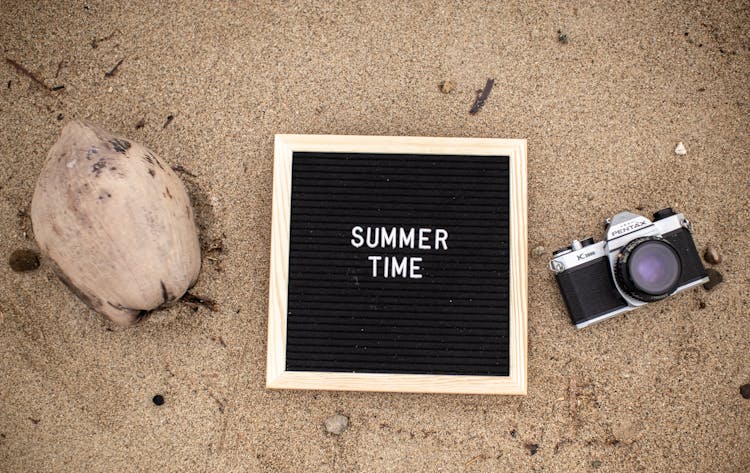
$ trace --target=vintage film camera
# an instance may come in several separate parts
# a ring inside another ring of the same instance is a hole
[[[549,267],[554,273],[573,322],[578,329],[587,326],[708,281],[707,276],[691,234],[691,225],[682,213],[675,213],[670,207],[654,213],[653,222],[645,217],[628,212],[620,212],[607,222],[606,241],[595,242],[592,237],[582,241],[574,240],[571,246],[554,251]]]

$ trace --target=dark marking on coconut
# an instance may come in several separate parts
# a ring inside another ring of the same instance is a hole
[[[169,187],[165,187],[166,194],[169,199],[173,199],[173,197],[170,192],[168,188]]]
[[[129,312],[133,319],[133,323],[140,323],[145,320],[151,315],[151,311],[134,309],[125,307],[119,304],[113,304],[107,300],[107,304],[116,309],[122,311]]]
[[[155,177],[155,172],[153,168],[149,168],[148,171],[149,174],[153,177]]]
[[[161,170],[165,170],[165,169],[162,164],[158,158],[159,157],[153,156],[154,159],[156,163]]]
[[[93,157],[94,154],[95,156],[98,152],[98,148],[94,147],[92,147],[87,151],[86,155],[86,159],[90,161]]]
[[[120,304],[114,304],[107,300],[108,305],[118,310],[124,311],[131,312],[139,319],[143,318],[149,311],[130,308],[123,306]]]
[[[102,305],[101,300],[94,296],[85,293],[73,284],[70,280],[59,268],[55,268],[55,271],[58,277],[67,288],[89,307],[94,310],[98,310]]]
[[[100,158],[92,167],[92,173],[93,173],[98,177],[99,177],[102,171],[102,169],[106,167],[106,163],[104,158]]]
[[[144,153],[143,159],[150,164],[153,165],[154,163],[150,154],[151,153],[146,153],[145,155]]]
[[[164,282],[160,280],[161,289],[163,301],[166,305],[167,301],[168,303],[170,298],[166,288]]]
[[[110,143],[112,145],[112,149],[117,152],[123,154],[131,147],[131,145],[128,141],[124,140],[116,139],[114,139],[110,141]]]
[[[108,199],[112,197],[110,193],[106,191],[102,191],[98,197],[98,200],[102,201],[103,200]]]

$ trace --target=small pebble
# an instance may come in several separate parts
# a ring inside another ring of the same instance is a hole
[[[595,460],[591,462],[591,466],[595,469],[597,469],[601,467],[602,462],[598,460]]]
[[[705,261],[711,264],[715,265],[721,263],[722,259],[721,255],[716,248],[711,246],[707,246],[704,252],[703,256]]]
[[[331,417],[330,417],[324,421],[324,424],[326,431],[334,435],[340,435],[347,429],[348,425],[348,419],[345,415],[337,414]]]
[[[510,431],[510,434],[512,438],[517,438],[518,434],[516,430],[514,429]]]
[[[10,256],[8,262],[12,270],[16,272],[26,272],[36,270],[40,265],[39,257],[36,252],[28,249],[20,249],[14,251]]]
[[[675,148],[674,153],[677,155],[683,156],[687,154],[687,150],[682,142],[679,142]]]
[[[528,450],[529,452],[532,456],[536,454],[539,448],[539,445],[537,444],[526,443],[525,446]]]
[[[704,289],[709,291],[713,289],[721,283],[723,282],[723,275],[718,271],[714,269],[710,268],[705,270],[709,278],[709,281],[703,284]]]
[[[631,419],[618,419],[611,427],[613,436],[615,441],[622,444],[629,445],[637,441],[641,434],[642,430],[642,425]]]
[[[455,88],[455,86],[450,80],[446,80],[439,83],[439,90],[444,94],[448,94],[452,92]]]
[[[161,395],[155,395],[152,400],[153,402],[156,406],[160,406],[164,404],[165,401],[163,396]]]
[[[745,399],[750,399],[750,384],[745,384],[740,387],[740,392],[741,396]]]
[[[558,30],[558,40],[563,44],[567,44],[568,42],[568,35],[560,30]]]
[[[532,254],[536,257],[540,257],[544,255],[546,252],[545,248],[542,246],[537,246],[532,250]]]

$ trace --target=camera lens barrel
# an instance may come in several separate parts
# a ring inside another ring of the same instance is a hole
[[[619,286],[627,293],[635,298],[646,302],[650,302],[662,299],[671,294],[678,286],[682,271],[681,260],[677,251],[669,242],[658,236],[650,236],[635,239],[624,246],[618,255],[614,270]]]

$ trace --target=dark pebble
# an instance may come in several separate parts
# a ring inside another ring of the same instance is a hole
[[[163,396],[161,395],[155,395],[152,400],[155,405],[159,406],[163,405],[165,401]]]
[[[709,278],[709,281],[703,284],[704,289],[709,290],[709,291],[713,289],[718,285],[723,282],[723,275],[718,271],[714,269],[710,268],[705,270]]]
[[[26,272],[36,270],[40,265],[39,257],[36,252],[28,249],[20,249],[14,251],[10,256],[8,262],[12,270],[16,272]]]
[[[595,460],[591,462],[591,466],[595,469],[596,469],[600,468],[602,463],[598,460]]]
[[[60,121],[64,119],[64,115],[61,113],[59,113],[56,118],[57,118],[58,121]]]
[[[517,438],[518,433],[516,433],[518,432],[514,429],[510,431],[510,434],[512,438]]]
[[[537,444],[526,444],[525,446],[529,451],[530,455],[532,455],[532,456],[536,454],[539,448],[539,445]]]
[[[740,387],[740,392],[741,396],[745,399],[750,399],[750,384],[745,384]]]

